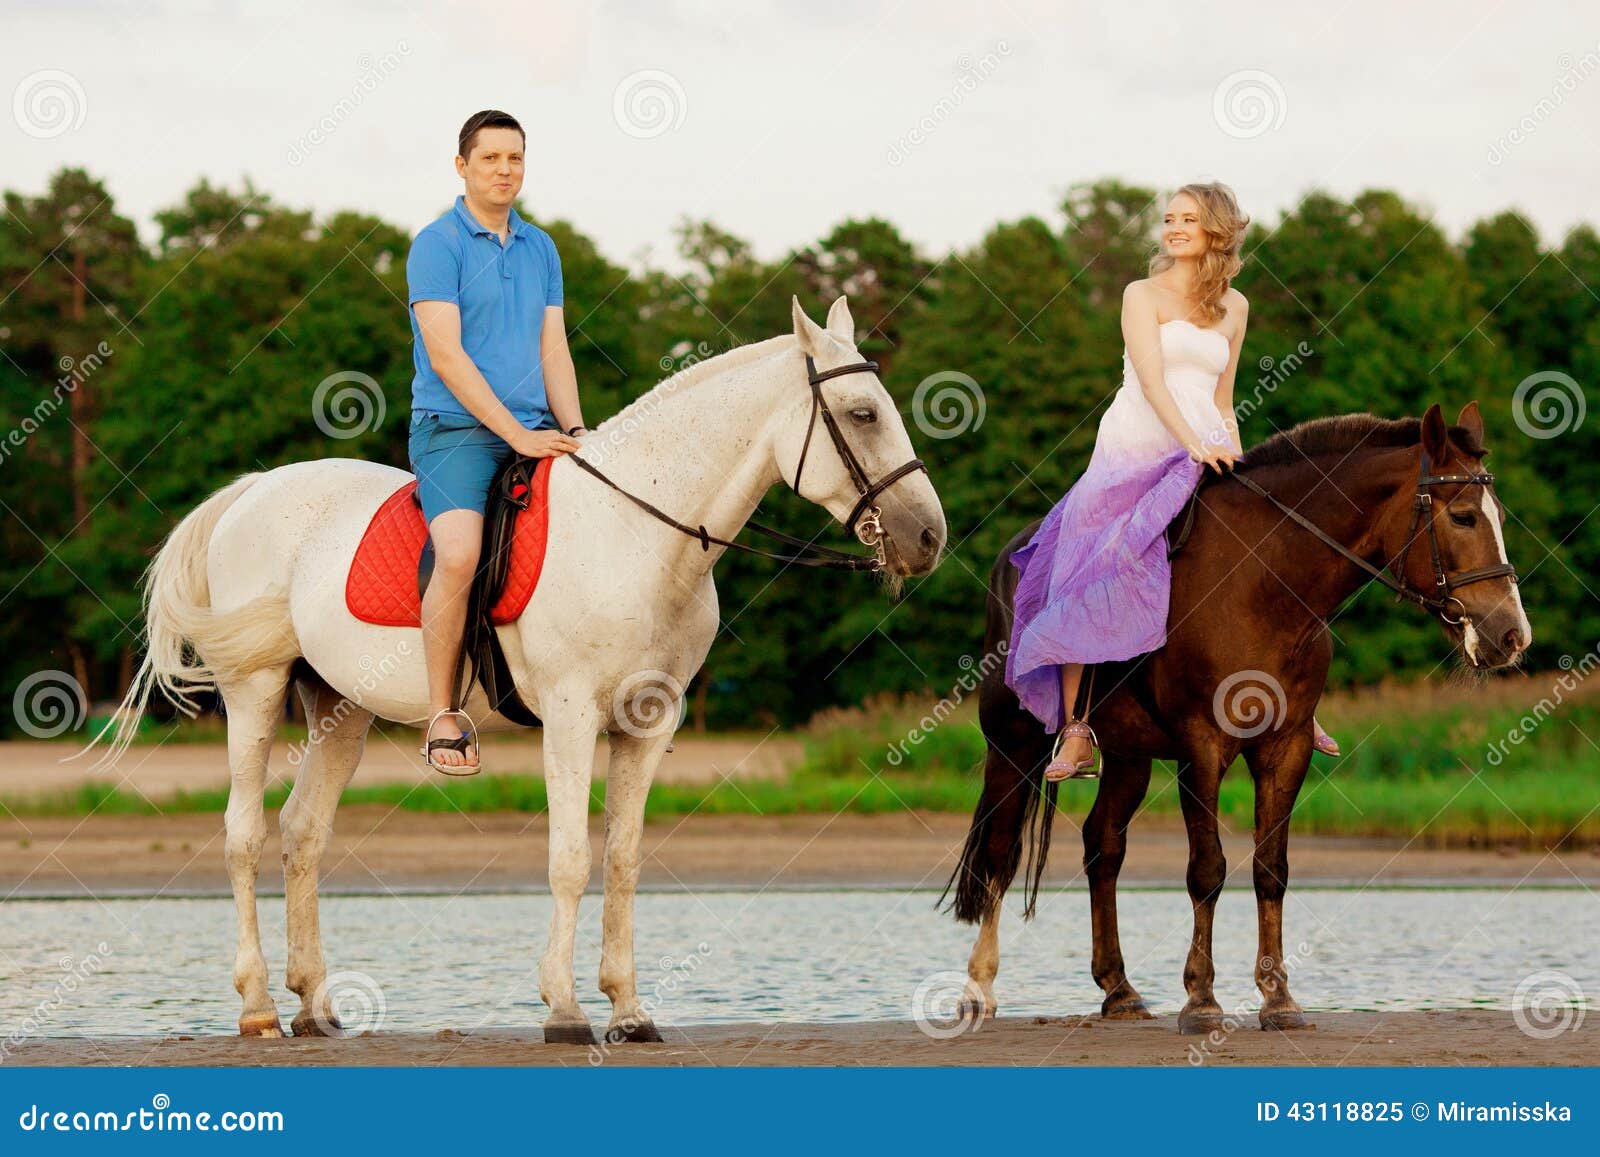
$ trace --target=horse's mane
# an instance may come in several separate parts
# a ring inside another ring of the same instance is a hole
[[[1416,416],[1389,420],[1363,411],[1308,420],[1276,433],[1244,452],[1234,463],[1235,472],[1277,465],[1294,465],[1322,456],[1334,455],[1347,456],[1360,450],[1412,446],[1421,442],[1421,419]],[[1464,426],[1452,425],[1447,428],[1450,439],[1463,453],[1477,457],[1488,452]],[[1222,476],[1207,470],[1203,480],[1210,481]]]
[[[691,388],[710,376],[754,362],[771,354],[780,346],[797,340],[793,334],[781,334],[775,337],[743,346],[694,362],[661,381],[595,427],[597,434],[617,423],[627,424],[641,419],[656,408],[663,397]]]

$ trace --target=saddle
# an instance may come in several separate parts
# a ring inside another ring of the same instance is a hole
[[[548,483],[551,459],[515,458],[498,473],[489,490],[479,565],[470,592],[463,640],[452,684],[458,708],[474,678],[481,684],[493,709],[518,725],[539,726],[540,720],[517,695],[495,627],[515,621],[522,614],[538,583],[545,556],[548,526]],[[377,625],[421,627],[421,599],[433,572],[434,554],[413,481],[395,491],[375,513],[352,559],[346,586],[346,606],[357,619]]]

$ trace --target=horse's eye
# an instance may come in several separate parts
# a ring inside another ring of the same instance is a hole
[[[1465,528],[1470,528],[1474,526],[1476,521],[1475,516],[1469,512],[1464,513],[1460,512],[1450,511],[1450,519],[1453,524]]]
[[[851,410],[852,419],[858,424],[864,425],[876,422],[877,418],[875,410],[864,407]]]

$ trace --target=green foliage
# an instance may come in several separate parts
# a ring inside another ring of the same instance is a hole
[[[38,198],[7,191],[0,221],[0,424],[27,434],[0,459],[0,693],[45,667],[72,671],[96,702],[114,697],[130,672],[138,627],[137,577],[164,534],[197,501],[236,475],[306,458],[347,455],[403,465],[412,361],[404,289],[405,232],[372,216],[341,212],[322,222],[259,191],[199,184],[154,217],[159,236],[147,248],[98,180],[65,168]],[[1154,190],[1107,179],[1070,189],[1057,214],[997,223],[977,244],[939,256],[922,252],[886,219],[862,216],[770,261],[710,221],[682,222],[676,271],[618,267],[574,223],[545,221],[564,259],[568,322],[587,418],[594,425],[685,362],[787,331],[792,293],[819,319],[837,293],[850,294],[861,350],[884,364],[884,381],[910,420],[919,384],[938,373],[968,374],[983,393],[958,437],[938,438],[908,426],[943,500],[951,534],[948,562],[891,602],[858,576],[792,571],[733,555],[718,566],[723,629],[693,690],[698,717],[713,726],[775,727],[881,693],[944,693],[980,646],[985,583],[992,560],[1010,538],[1059,499],[1088,461],[1099,415],[1121,382],[1120,292],[1145,271],[1162,202]],[[1475,224],[1457,244],[1394,192],[1372,189],[1348,201],[1316,190],[1277,222],[1253,224],[1238,285],[1252,306],[1237,391],[1246,445],[1304,419],[1359,409],[1392,416],[1480,401],[1509,518],[1507,538],[1536,634],[1535,666],[1600,640],[1600,520],[1588,518],[1600,483],[1594,416],[1549,439],[1519,431],[1517,385],[1535,373],[1559,372],[1584,385],[1600,378],[1600,235],[1585,225],[1550,249],[1513,210]],[[1336,620],[1335,687],[1430,673],[1448,651],[1433,624],[1369,589]],[[379,383],[383,416],[349,439],[333,439],[317,424],[313,396],[331,374],[361,372]],[[794,533],[813,534],[829,520],[780,486],[764,502],[762,519]],[[103,342],[111,351],[90,376],[62,394],[63,358],[78,365]]]

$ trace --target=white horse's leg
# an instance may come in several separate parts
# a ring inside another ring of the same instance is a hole
[[[261,852],[267,833],[263,804],[268,757],[285,699],[289,674],[286,667],[261,671],[229,681],[221,690],[227,711],[231,785],[225,817],[225,860],[236,904],[238,931],[234,983],[245,1005],[239,1021],[239,1034],[247,1036],[283,1036],[277,1010],[268,991],[266,962],[262,952],[256,905],[256,883]]]
[[[659,1042],[661,1038],[648,1011],[638,1003],[634,951],[634,905],[641,863],[640,851],[645,803],[655,772],[671,738],[671,732],[639,739],[617,729],[609,735],[610,756],[605,791],[606,825],[604,864],[605,889],[602,954],[598,986],[612,1000],[613,1012],[606,1036],[607,1042]]]
[[[288,950],[286,985],[302,999],[302,1007],[291,1024],[295,1036],[333,1035],[340,1029],[329,994],[323,990],[327,974],[319,921],[317,888],[321,860],[331,835],[336,807],[362,756],[372,714],[318,681],[298,683],[310,737],[295,785],[279,816],[285,879]]]
[[[588,831],[588,813],[595,741],[599,728],[598,712],[582,695],[554,693],[548,698],[569,704],[557,719],[545,719],[543,746],[549,817],[549,884],[554,901],[549,940],[540,968],[540,996],[552,1010],[544,1025],[545,1043],[594,1044],[593,1032],[575,997],[574,950],[579,901],[590,877],[591,855]]]

